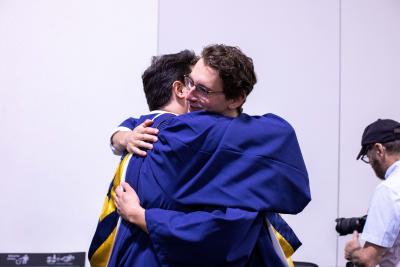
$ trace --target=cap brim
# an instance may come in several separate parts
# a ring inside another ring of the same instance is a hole
[[[359,160],[362,156],[366,154],[367,150],[366,152],[367,149],[367,146],[362,146],[362,147],[356,159]]]

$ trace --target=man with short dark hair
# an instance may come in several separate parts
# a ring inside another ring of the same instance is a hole
[[[383,180],[376,188],[368,210],[367,219],[362,233],[362,237],[366,242],[362,248],[359,242],[358,232],[354,231],[352,240],[346,243],[345,250],[345,258],[356,264],[356,266],[374,266],[387,267],[400,266],[400,239],[399,235],[400,227],[400,123],[396,121],[388,119],[379,119],[365,128],[361,142],[362,147],[357,157],[370,165],[379,179]]]
[[[130,153],[132,148],[130,145],[132,134],[130,130],[140,123],[145,122],[150,126],[153,121],[157,124],[169,117],[184,113],[188,110],[186,98],[187,90],[184,84],[184,75],[190,72],[191,68],[196,62],[198,58],[192,51],[184,50],[178,53],[162,55],[153,57],[150,65],[144,72],[142,76],[143,86],[150,111],[150,113],[142,116],[138,119],[129,118],[122,123],[118,132],[114,134],[119,141],[114,143],[112,147],[115,147],[117,154],[126,154],[125,147]],[[124,165],[128,160],[130,156],[125,156],[119,165],[113,180],[110,185],[107,195],[104,202],[102,211],[98,225],[89,249],[88,255],[90,263],[93,267],[102,267],[107,266],[113,247],[115,247],[115,237],[117,234],[118,215],[112,197],[115,193],[115,189],[124,178]],[[120,228],[120,232],[129,228],[130,226],[123,222]],[[147,132],[154,133],[155,129],[151,128],[147,128]]]
[[[184,75],[190,73],[191,69],[198,59],[193,51],[184,50],[178,53],[155,56],[152,59],[151,65],[145,70],[142,76],[143,87],[148,106],[151,113],[169,112],[177,115],[186,113],[188,109],[186,98],[187,91],[184,82]],[[140,124],[143,120],[139,124],[137,119],[131,118],[127,118],[117,129],[111,138],[113,151],[117,154],[121,154],[125,151],[138,154],[144,156],[146,152],[136,149],[132,143],[136,135],[131,130]],[[145,135],[144,140],[154,141],[153,137],[149,135]],[[147,127],[146,132],[153,133],[155,129]],[[153,121],[147,120],[144,125],[151,125]],[[142,142],[147,149],[152,148]]]

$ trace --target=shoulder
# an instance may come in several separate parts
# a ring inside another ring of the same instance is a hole
[[[291,124],[287,121],[281,117],[272,113],[268,113],[264,115],[260,116],[251,116],[243,113],[235,119],[234,127],[240,128],[241,127],[247,127],[248,129],[252,129],[251,134],[256,136],[263,137],[267,137],[272,135],[275,136],[280,136],[281,138],[288,137],[295,137],[295,131]]]
[[[177,116],[165,121],[160,129],[160,132],[158,136],[161,143],[168,144],[175,147],[180,146],[184,146],[194,150],[213,151],[221,140],[232,119],[224,116],[209,112],[203,111],[196,112],[198,111]]]
[[[226,126],[233,118],[226,117],[215,113],[204,111],[196,111],[173,117],[165,123],[165,129],[169,131],[174,130],[172,131],[181,130],[187,130],[191,132],[199,133],[204,131],[208,129],[209,130],[213,128],[222,128]]]
[[[386,180],[381,183],[383,185],[387,187],[396,192],[400,195],[400,166],[396,165],[395,168]],[[397,162],[396,164],[398,164]]]
[[[272,113],[268,113],[261,116],[251,116],[247,114],[243,113],[241,115],[236,118],[236,120],[241,121],[244,123],[254,123],[264,127],[272,127],[293,130],[293,128],[290,123],[281,117],[277,115]]]
[[[382,216],[382,214],[390,214],[400,220],[400,193],[397,188],[395,188],[387,181],[382,181],[376,188],[373,195],[368,213],[372,211],[376,212]]]
[[[142,123],[147,120],[153,120],[154,122],[153,127],[156,127],[157,123],[164,121],[176,116],[175,114],[167,112],[161,111],[153,111],[147,114],[141,115],[138,119],[130,118],[128,120],[137,125],[141,124]]]
[[[136,126],[137,122],[139,119],[131,117],[130,117],[126,119],[118,126],[121,127],[126,127],[130,129],[132,129]]]
[[[192,112],[177,116],[176,119],[178,121],[191,124],[192,125],[196,125],[211,124],[211,125],[222,122],[227,122],[232,121],[233,118],[224,116],[223,115],[212,112],[206,111],[194,111],[196,112]]]
[[[144,114],[146,115],[142,115],[138,118],[130,117],[124,120],[120,125],[121,126],[126,126],[126,127],[130,126],[134,126],[133,128],[138,124],[139,124],[145,120],[154,116],[153,114]]]
[[[397,197],[400,205],[400,169],[398,166],[389,176],[386,180],[382,181],[376,188],[375,193],[388,194],[392,195],[392,197]]]

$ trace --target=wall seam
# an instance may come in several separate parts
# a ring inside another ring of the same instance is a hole
[[[341,174],[341,100],[342,90],[341,83],[342,75],[341,77],[342,71],[342,14],[342,0],[338,0],[339,7],[338,18],[338,76],[338,153],[337,157],[338,161],[337,170],[338,174],[337,191],[337,213],[336,218],[338,218],[340,213],[340,196]],[[339,250],[339,235],[336,238],[336,266],[338,266]]]

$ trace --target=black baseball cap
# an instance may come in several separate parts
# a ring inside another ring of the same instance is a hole
[[[396,140],[400,140],[400,123],[396,121],[389,119],[379,119],[366,127],[362,136],[361,143],[362,147],[357,157],[357,161],[359,159],[368,152],[368,146],[372,144],[379,143],[384,143]]]

